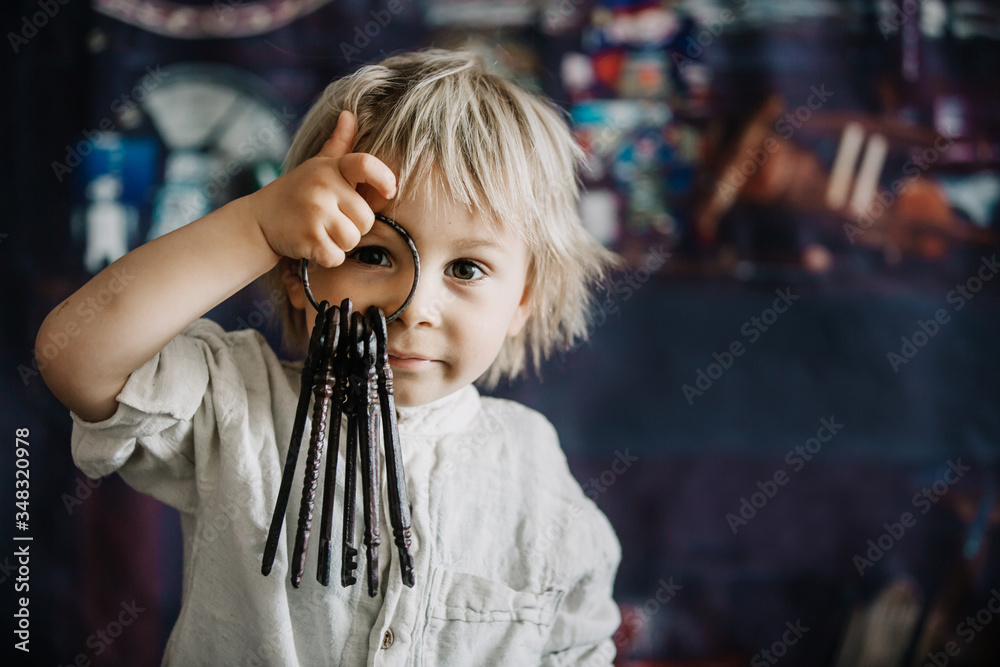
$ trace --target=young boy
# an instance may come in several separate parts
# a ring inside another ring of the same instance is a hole
[[[44,381],[73,414],[73,460],[92,478],[118,471],[129,484],[180,510],[185,543],[182,610],[165,651],[164,665],[609,665],[620,615],[610,594],[621,552],[611,526],[570,475],[554,430],[543,416],[514,402],[480,397],[472,382],[490,385],[541,360],[586,334],[587,288],[614,260],[581,229],[577,215],[579,150],[563,120],[551,106],[487,72],[475,55],[429,50],[390,58],[331,84],[306,117],[287,156],[284,177],[130,253],[96,276],[46,317],[38,336],[39,347],[55,332],[77,327],[71,343],[45,368]],[[260,334],[252,330],[229,333],[201,315],[262,274],[286,287],[285,340],[302,348],[316,316],[294,271],[298,258],[308,258],[312,293],[334,305],[349,296],[358,312],[376,304],[389,313],[402,303],[412,280],[412,260],[400,236],[373,216],[379,211],[407,229],[420,253],[421,277],[412,303],[389,327],[389,348],[412,523],[415,586],[403,586],[390,538],[380,544],[380,595],[368,597],[365,585],[324,587],[315,580],[317,548],[310,549],[301,588],[292,588],[289,571],[305,457],[301,455],[273,572],[262,577],[261,558],[291,433],[303,363],[280,362]],[[78,309],[115,280],[115,298],[97,317],[81,318]]]

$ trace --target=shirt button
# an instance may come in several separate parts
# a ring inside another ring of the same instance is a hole
[[[381,646],[382,649],[387,649],[392,646],[394,640],[393,635],[391,629],[387,629],[383,636]]]

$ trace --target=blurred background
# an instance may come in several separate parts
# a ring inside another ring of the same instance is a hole
[[[181,544],[177,513],[129,489],[117,476],[89,482],[70,460],[70,417],[40,379],[32,342],[44,315],[107,264],[132,249],[276,178],[291,137],[312,100],[333,79],[397,51],[432,45],[476,49],[495,71],[553,99],[564,109],[587,156],[581,212],[589,230],[628,261],[598,292],[590,343],[545,365],[542,378],[520,380],[495,392],[537,408],[556,425],[574,475],[616,527],[624,552],[614,591],[624,618],[616,637],[619,665],[1000,665],[1000,390],[998,225],[1000,221],[1000,3],[977,0],[370,0],[19,0],[5,3],[0,247],[3,420],[10,441],[18,427],[30,430],[31,507],[5,509],[0,545],[0,590],[10,631],[18,572],[13,535],[30,534],[31,654],[14,651],[8,629],[1,653],[15,664],[157,665],[180,606]],[[227,329],[258,328],[278,348],[278,330],[270,316],[280,298],[253,284],[208,314]],[[2,497],[14,504],[17,455],[11,442],[0,459]],[[129,603],[141,609],[125,628],[113,623]],[[30,509],[30,529],[15,531],[14,514]]]

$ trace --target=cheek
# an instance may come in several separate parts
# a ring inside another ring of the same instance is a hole
[[[371,289],[357,272],[341,267],[336,267],[317,273],[315,278],[310,277],[310,287],[317,301],[327,300],[331,305],[339,306],[345,298],[351,299],[353,310],[364,313],[368,306],[375,302]]]
[[[514,307],[502,302],[493,301],[488,307],[477,309],[469,314],[466,320],[467,324],[463,329],[463,333],[459,342],[462,348],[472,357],[487,365],[491,364],[499,352],[506,338],[506,334]]]
[[[402,304],[412,284],[412,274],[408,275],[404,272],[369,271],[354,264],[318,270],[314,280],[310,273],[310,286],[317,301],[325,299],[333,305],[339,305],[345,297],[351,299],[355,311],[364,312],[372,305],[377,305],[388,315]]]
[[[328,301],[332,297],[351,291],[352,283],[350,272],[346,271],[341,267],[329,269],[310,270],[310,286],[317,300],[325,297]]]

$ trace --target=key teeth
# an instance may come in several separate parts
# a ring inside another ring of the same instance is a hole
[[[353,573],[358,567],[357,559],[358,551],[352,547],[347,547],[343,555],[341,575],[341,582],[343,587],[349,586],[355,584],[357,580]]]

